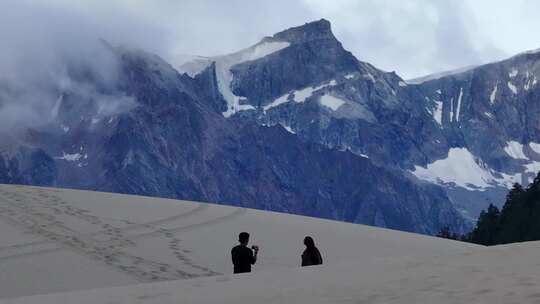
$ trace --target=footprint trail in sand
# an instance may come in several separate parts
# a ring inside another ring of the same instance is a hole
[[[15,192],[6,187],[0,186],[0,220],[31,234],[39,236],[42,240],[0,247],[0,262],[12,259],[33,257],[57,251],[68,250],[100,262],[119,271],[126,273],[140,281],[145,282],[180,279],[218,275],[221,274],[203,265],[198,265],[190,260],[188,248],[182,248],[181,232],[185,230],[194,229],[231,219],[243,212],[240,208],[230,214],[185,225],[183,224],[186,220],[208,209],[211,205],[201,204],[185,212],[150,222],[134,223],[129,221],[96,216],[89,211],[75,206],[48,191],[37,188],[21,188],[24,190]],[[152,238],[154,244],[161,243],[166,250],[155,248],[160,254],[173,256],[176,260],[164,262],[156,258],[150,258],[138,254],[140,240]]]

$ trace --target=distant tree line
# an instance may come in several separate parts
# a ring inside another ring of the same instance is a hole
[[[490,246],[491,245],[540,240],[540,172],[532,183],[528,185],[525,189],[519,184],[515,183],[507,195],[505,203],[500,211],[496,206],[490,204],[488,208],[480,213],[476,226],[471,232],[465,235],[460,235],[453,233],[447,228],[443,228],[436,236]]]

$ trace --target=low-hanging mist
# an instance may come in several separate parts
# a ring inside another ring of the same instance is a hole
[[[101,14],[89,4],[85,6],[62,1],[52,1],[47,3],[22,0],[24,1],[1,1],[0,6],[0,37],[2,45],[0,56],[0,133],[11,133],[42,125],[54,118],[55,106],[65,93],[78,96],[86,100],[94,100],[103,115],[108,115],[134,107],[134,99],[114,90],[118,79],[118,58],[113,48],[104,41],[110,41],[114,45],[127,45],[134,48],[165,48],[160,30],[127,12],[113,15]],[[119,8],[115,12],[123,12]]]

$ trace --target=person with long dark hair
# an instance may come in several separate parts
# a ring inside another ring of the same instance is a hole
[[[302,254],[302,260],[301,267],[316,265],[321,265],[323,262],[322,257],[319,250],[318,249],[315,245],[313,238],[307,235],[304,239],[304,244],[306,248]]]

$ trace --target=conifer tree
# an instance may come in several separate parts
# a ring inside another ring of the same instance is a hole
[[[498,208],[494,205],[490,204],[487,211],[482,211],[479,217],[476,228],[472,231],[471,236],[471,240],[472,242],[484,245],[492,245],[496,244],[496,239],[499,228],[500,212]]]

